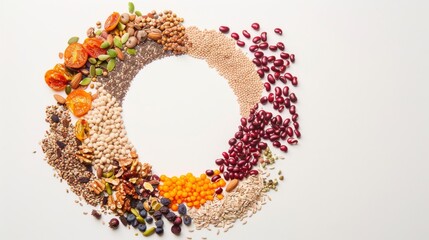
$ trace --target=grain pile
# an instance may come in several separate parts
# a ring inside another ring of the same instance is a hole
[[[247,117],[251,108],[259,101],[262,93],[263,87],[260,77],[256,73],[254,64],[249,59],[241,50],[236,48],[234,41],[223,34],[213,30],[200,30],[196,27],[187,27],[186,31],[189,41],[187,54],[193,57],[206,60],[209,66],[218,70],[219,74],[227,79],[230,86],[233,90],[238,99],[240,107],[240,112],[243,117]]]

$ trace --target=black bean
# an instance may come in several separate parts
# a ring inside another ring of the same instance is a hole
[[[66,146],[66,144],[60,141],[58,141],[56,142],[60,149],[64,149]]]
[[[51,120],[55,123],[59,123],[60,119],[59,119],[58,115],[54,114],[51,116]]]
[[[88,183],[90,179],[87,177],[80,177],[78,180],[78,182],[83,183]]]

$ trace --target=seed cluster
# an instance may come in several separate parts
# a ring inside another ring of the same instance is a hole
[[[213,30],[200,30],[196,27],[187,27],[186,30],[190,44],[188,46],[188,54],[193,57],[206,60],[208,65],[218,70],[221,76],[225,77],[238,99],[240,107],[240,112],[243,117],[247,117],[251,108],[258,102],[261,96],[263,87],[259,77],[258,76],[255,71],[255,66],[249,60],[243,52],[236,48],[233,41],[225,36]]]

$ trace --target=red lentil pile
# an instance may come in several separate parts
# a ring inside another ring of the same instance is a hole
[[[184,27],[182,18],[170,10],[161,12],[151,11],[145,14],[135,10],[133,3],[129,3],[129,12],[123,13],[113,12],[106,20],[103,27],[100,21],[86,31],[87,37],[81,44],[78,37],[71,37],[65,50],[59,57],[65,60],[46,72],[44,81],[53,91],[57,105],[46,107],[46,120],[49,124],[49,129],[41,143],[47,161],[71,187],[72,191],[93,206],[100,207],[103,212],[117,215],[108,222],[110,227],[116,229],[120,224],[133,227],[145,236],[164,234],[164,218],[170,223],[172,233],[180,235],[183,225],[191,226],[193,220],[197,229],[216,227],[223,227],[225,232],[239,219],[243,220],[258,211],[268,198],[267,193],[270,189],[277,190],[278,178],[270,179],[267,167],[271,169],[278,158],[271,151],[268,144],[284,153],[288,152],[288,146],[297,144],[300,135],[296,106],[297,98],[291,89],[298,84],[298,78],[287,71],[295,59],[294,54],[287,53],[283,42],[268,43],[268,32],[260,32],[260,25],[254,22],[249,30],[243,30],[241,35],[234,32],[227,36],[230,30],[227,26],[220,26],[219,32],[212,30],[200,30],[196,27]],[[242,117],[238,129],[228,141],[229,149],[225,150],[203,174],[186,173],[180,176],[168,176],[156,173],[152,166],[140,159],[133,144],[129,141],[122,117],[122,103],[133,79],[144,66],[157,59],[182,54],[187,54],[196,58],[203,59],[226,79],[236,95]],[[251,61],[241,49],[250,43],[249,51],[255,56]],[[95,208],[92,215],[98,219],[103,216]],[[273,33],[282,36],[282,29],[276,28]],[[280,170],[278,179],[283,180]]]

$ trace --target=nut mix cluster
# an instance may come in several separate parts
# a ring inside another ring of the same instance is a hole
[[[45,83],[55,91],[65,91],[53,95],[58,105],[48,107],[46,113],[50,129],[41,144],[47,160],[72,187],[72,191],[94,206],[100,205],[104,213],[113,213],[119,217],[110,219],[109,226],[115,229],[121,224],[132,226],[147,236],[164,233],[164,218],[172,224],[170,231],[177,235],[181,233],[182,224],[190,226],[194,218],[197,229],[210,226],[225,227],[225,233],[238,218],[245,219],[247,212],[254,213],[264,204],[265,194],[271,189],[277,190],[278,179],[268,179],[266,166],[273,165],[276,160],[266,142],[271,142],[273,147],[285,152],[289,151],[286,144],[295,145],[300,137],[298,118],[295,105],[297,98],[287,85],[297,86],[298,79],[286,71],[295,60],[295,56],[286,52],[283,42],[269,45],[266,32],[258,33],[260,26],[256,22],[250,26],[257,34],[252,38],[247,30],[242,31],[243,39],[235,32],[231,34],[231,39],[224,35],[229,32],[229,27],[221,26],[218,31],[202,31],[195,27],[186,28],[181,24],[185,21],[170,10],[162,12],[151,11],[146,14],[134,10],[134,3],[128,3],[129,11],[121,14],[114,12],[105,20],[104,27],[98,22],[86,32],[87,37],[81,44],[78,37],[69,38],[67,49],[59,56],[65,60],[45,73]],[[230,148],[214,161],[218,169],[209,169],[198,176],[191,173],[170,177],[154,174],[151,165],[140,161],[135,148],[127,137],[122,116],[122,103],[103,84],[111,71],[121,71],[114,68],[119,64],[134,64],[142,46],[148,42],[160,46],[165,53],[186,54],[205,60],[227,78],[238,97],[242,115],[238,130],[228,142]],[[234,46],[234,39],[237,47],[244,47],[247,41],[254,42],[248,49],[256,56],[251,62],[243,52]],[[278,114],[258,108],[270,103]],[[102,215],[95,209],[91,214],[99,220]],[[230,72],[235,70],[244,74],[244,79]],[[287,109],[291,117],[282,116],[282,112]],[[267,96],[260,97],[263,88],[267,91]],[[275,28],[274,33],[282,35],[281,29]],[[71,124],[71,113],[78,119]],[[216,218],[211,217],[214,210],[219,214]],[[274,56],[280,50],[279,58]],[[267,82],[261,82],[265,77]]]

